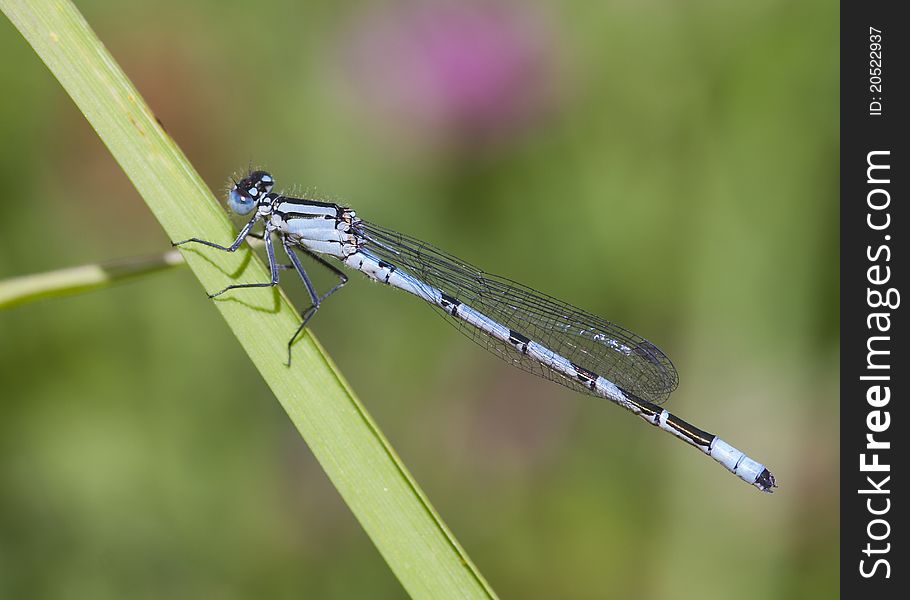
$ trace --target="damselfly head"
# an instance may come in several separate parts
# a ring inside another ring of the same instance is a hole
[[[274,180],[270,174],[264,171],[254,171],[238,182],[234,182],[228,194],[228,206],[235,214],[244,215],[249,214],[271,190],[274,184]]]

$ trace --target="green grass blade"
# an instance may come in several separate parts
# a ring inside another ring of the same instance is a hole
[[[132,258],[105,263],[84,265],[0,280],[0,309],[5,309],[42,299],[68,296],[104,288],[131,279],[184,265],[185,263],[179,251],[173,250],[162,254]]]
[[[383,435],[313,337],[305,336],[295,347],[295,365],[289,369],[283,365],[287,335],[300,323],[298,314],[279,289],[262,289],[214,303],[346,502],[407,591],[416,598],[491,597],[495,595],[424,496]],[[0,0],[0,6],[64,87],[126,173],[172,240],[198,235],[227,242],[235,233],[226,215],[175,143],[168,137],[145,102],[69,0]],[[247,249],[235,254],[195,249],[183,252],[188,265],[206,290],[220,289],[230,280],[267,281],[267,270]]]

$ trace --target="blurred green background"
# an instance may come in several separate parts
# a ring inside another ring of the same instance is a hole
[[[781,483],[774,496],[761,495],[700,454],[616,407],[511,369],[462,337],[419,301],[357,277],[318,314],[313,329],[483,574],[504,598],[830,598],[838,587],[838,6],[835,2],[499,2],[423,3],[84,1],[77,4],[212,189],[221,192],[229,175],[257,163],[300,192],[353,205],[364,218],[419,236],[490,271],[513,278],[629,327],[654,341],[672,357],[682,377],[668,408],[766,462]],[[0,312],[0,598],[399,598],[405,593],[354,520],[190,273],[180,269],[100,292]],[[0,19],[0,171],[7,207],[0,229],[0,278],[164,250],[169,242],[105,148],[18,33]],[[286,276],[285,288],[303,306],[302,286]]]

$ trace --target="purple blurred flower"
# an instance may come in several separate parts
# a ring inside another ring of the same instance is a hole
[[[464,1],[459,2],[404,4],[361,15],[343,38],[347,68],[358,108],[398,136],[403,134],[436,144],[474,149],[478,146],[507,141],[536,124],[551,106],[556,86],[554,79],[555,53],[542,19],[526,5]]]

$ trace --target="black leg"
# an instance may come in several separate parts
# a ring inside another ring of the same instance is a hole
[[[264,238],[271,275],[271,279],[269,282],[261,283],[237,284],[228,286],[217,293],[209,294],[209,298],[214,298],[230,290],[246,288],[271,287],[278,285],[279,281],[279,267],[275,258],[271,232],[267,229],[265,233]]]
[[[261,241],[264,240],[264,233],[254,233],[250,232],[247,237],[250,238],[256,239]],[[277,267],[280,270],[289,270],[295,267],[291,264],[278,264]]]
[[[197,238],[192,238],[178,242],[172,242],[172,246],[177,246],[192,242],[198,243],[224,251],[233,252],[239,248],[245,238],[249,235],[252,228],[259,219],[258,212],[243,228],[231,246],[227,247],[208,241]]]
[[[301,313],[302,323],[288,341],[288,358],[287,367],[291,365],[292,345],[314,315],[323,301],[343,286],[348,280],[347,275],[334,266],[315,254],[305,250],[308,255],[327,268],[339,277],[339,283],[320,297],[317,293],[299,258],[292,247],[285,242],[284,246],[285,250],[306,287],[311,299],[311,305]]]
[[[331,289],[320,298],[320,303],[333,294],[347,283],[348,277],[345,273],[335,266],[318,255],[309,251],[310,250],[303,249],[304,252],[310,257],[334,273],[339,278],[339,282]]]

